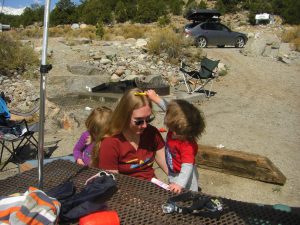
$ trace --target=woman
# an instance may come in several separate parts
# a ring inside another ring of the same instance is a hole
[[[165,159],[164,141],[161,135],[157,129],[149,124],[153,120],[152,113],[152,105],[147,96],[135,95],[135,93],[142,91],[136,88],[128,91],[124,94],[112,115],[111,120],[105,133],[105,137],[100,144],[99,155],[99,167],[103,169],[111,172],[124,174],[135,177],[140,179],[149,180],[155,176],[153,166],[154,160],[167,175],[168,171]]]

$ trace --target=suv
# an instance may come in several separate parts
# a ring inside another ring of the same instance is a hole
[[[190,13],[187,17],[188,19],[192,19],[194,23],[189,23],[184,27],[184,31],[187,37],[191,36],[195,39],[196,45],[203,48],[209,45],[216,45],[219,47],[223,47],[226,45],[232,45],[236,47],[241,48],[245,45],[248,39],[246,35],[242,33],[232,31],[227,27],[219,22],[219,18],[220,14],[214,10],[197,10],[199,11],[194,11]]]

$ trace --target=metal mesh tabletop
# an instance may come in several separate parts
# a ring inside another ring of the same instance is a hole
[[[223,198],[220,198],[223,204],[224,208],[219,219],[201,216],[197,216],[190,214],[180,214],[176,213],[170,214],[165,214],[162,212],[161,205],[166,202],[169,197],[173,196],[173,194],[149,182],[136,179],[128,176],[117,174],[116,178],[118,190],[107,203],[109,209],[117,211],[122,224],[131,225],[141,224],[146,225],[160,224],[158,225],[191,224],[250,224],[300,224],[300,217],[299,212],[287,212],[276,210],[270,206],[261,206],[256,204],[241,202]],[[56,160],[44,166],[44,190],[46,191],[68,180],[72,180],[77,190],[81,190],[86,180],[90,177],[96,174],[100,170],[93,168],[83,167],[69,161],[61,160]],[[4,180],[0,180],[0,196],[6,196],[18,192],[25,192],[29,186],[37,186],[38,177],[37,168],[30,170]]]

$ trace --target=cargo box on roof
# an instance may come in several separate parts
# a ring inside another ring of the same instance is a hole
[[[205,21],[210,19],[214,19],[218,20],[221,15],[217,10],[211,9],[192,9],[188,11],[186,15],[186,19],[196,21]]]

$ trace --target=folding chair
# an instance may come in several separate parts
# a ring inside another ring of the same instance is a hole
[[[213,84],[213,80],[217,77],[217,74],[216,69],[218,65],[220,60],[214,61],[207,58],[203,58],[200,65],[200,69],[199,71],[195,70],[185,69],[190,66],[186,65],[182,60],[181,63],[180,70],[182,73],[183,77],[183,81],[186,87],[189,94],[203,90],[205,94],[208,99],[211,95],[211,92]],[[209,83],[211,83],[208,93],[208,95],[204,87]],[[194,88],[191,87],[191,83],[194,84]]]
[[[9,155],[8,159],[1,165],[0,171],[1,171],[5,168],[8,163],[12,162],[16,164],[22,163],[23,160],[17,155],[29,144],[32,144],[36,150],[37,153],[38,143],[38,142],[34,136],[34,133],[38,131],[38,123],[33,124],[28,126],[26,120],[21,120],[23,121],[16,122],[12,121],[6,126],[0,126],[0,143],[1,147],[0,164],[2,161],[3,153],[4,149],[8,151]]]

